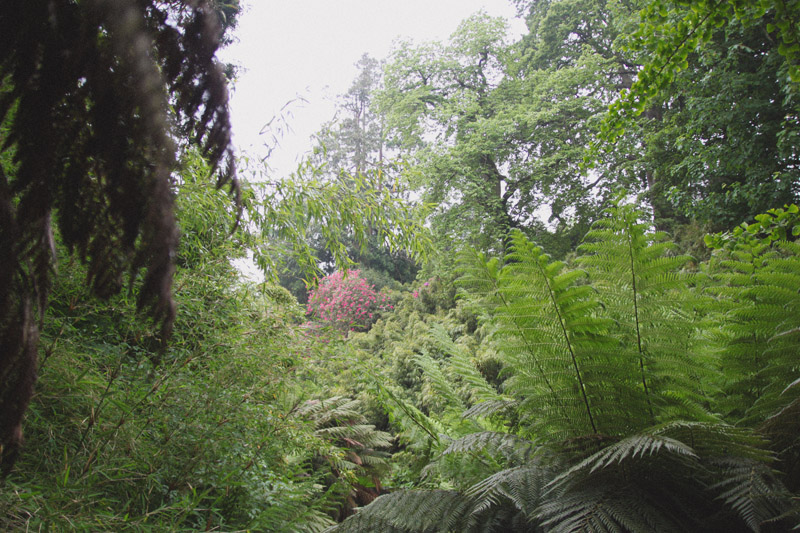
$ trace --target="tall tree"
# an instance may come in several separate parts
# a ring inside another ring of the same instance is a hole
[[[323,125],[321,131],[315,135],[318,145],[319,159],[325,162],[329,173],[334,176],[344,173],[356,174],[374,170],[383,170],[385,156],[386,140],[383,115],[379,113],[373,104],[374,93],[382,87],[382,74],[380,62],[365,53],[355,65],[358,70],[358,74],[347,91],[338,97],[336,118]]]
[[[6,471],[13,463],[21,438],[21,422],[35,383],[38,329],[35,316],[44,314],[54,266],[54,219],[63,243],[88,265],[88,284],[102,297],[120,291],[126,271],[139,288],[139,304],[162,324],[163,337],[167,335],[176,312],[170,291],[178,234],[173,214],[171,172],[176,168],[177,137],[197,144],[218,172],[218,185],[228,183],[238,192],[230,141],[226,78],[214,55],[222,39],[221,13],[231,25],[235,5],[196,0],[165,2],[154,0],[33,0],[0,9],[0,123],[3,127],[0,163],[0,247],[4,250],[0,265],[0,462]]]
[[[509,178],[502,170],[503,154],[496,150],[505,133],[495,120],[501,102],[492,96],[507,67],[506,23],[479,13],[463,22],[447,44],[433,43],[416,46],[409,42],[402,43],[394,52],[386,69],[386,87],[379,98],[393,132],[393,140],[404,149],[416,151],[423,188],[427,189],[426,199],[441,205],[436,217],[439,232],[465,233],[469,237],[481,236],[481,247],[502,246],[503,236],[516,224],[509,211],[509,200],[516,190],[508,184]]]
[[[657,1],[645,2],[625,48],[638,65],[635,78],[622,91],[603,120],[598,146],[606,146],[605,154],[618,151],[621,143],[631,146],[631,139],[646,151],[641,161],[648,175],[651,203],[676,219],[691,220],[719,229],[730,229],[737,221],[797,199],[798,165],[798,66],[800,35],[797,30],[800,10],[795,2],[729,0],[720,2],[688,1],[667,2]]]
[[[330,181],[353,184],[361,179],[380,193],[386,193],[395,198],[407,196],[407,190],[397,183],[397,163],[391,160],[393,152],[388,145],[384,113],[377,109],[374,101],[375,95],[383,86],[383,74],[380,62],[365,53],[355,64],[358,74],[347,91],[338,97],[335,117],[324,125],[314,138],[315,146],[314,162],[321,165],[323,174]],[[373,226],[366,242],[361,242],[352,234],[342,236],[350,256],[362,268],[374,271],[380,279],[369,280],[382,286],[390,280],[405,282],[412,281],[418,269],[415,261],[403,250],[389,251],[377,237],[379,228]],[[293,292],[302,303],[307,299],[305,288],[300,282],[302,275],[294,265],[288,265],[281,277],[282,284]],[[321,227],[314,227],[308,234],[313,241],[312,246],[326,265],[325,274],[331,274],[337,266],[330,255],[325,253]]]
[[[580,171],[585,149],[596,133],[597,122],[623,83],[629,83],[635,68],[616,53],[613,46],[629,17],[631,9],[599,2],[575,1],[534,4],[528,22],[531,31],[520,43],[507,44],[503,22],[479,14],[465,21],[447,44],[403,45],[395,53],[387,69],[386,88],[381,99],[387,109],[392,130],[408,146],[416,148],[426,198],[441,206],[434,224],[444,233],[467,239],[484,249],[501,248],[511,228],[522,229],[559,255],[565,253],[578,242],[621,183],[634,186],[640,178],[621,154],[609,156],[587,175]]]

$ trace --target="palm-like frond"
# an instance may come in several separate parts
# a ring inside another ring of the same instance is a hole
[[[414,355],[414,362],[423,372],[425,384],[423,387],[423,396],[427,396],[435,398],[442,403],[445,410],[454,410],[460,413],[465,407],[464,403],[454,388],[451,381],[443,373],[438,363],[425,353]]]
[[[584,283],[586,273],[567,269],[563,263],[551,261],[542,251],[519,232],[512,234],[508,264],[501,269],[490,263],[479,264],[480,256],[462,256],[462,286],[479,290],[496,307],[493,319],[496,324],[495,340],[508,363],[506,390],[522,401],[522,410],[536,436],[550,435],[554,439],[570,438],[590,433],[619,434],[639,423],[642,400],[637,401],[636,382],[625,362],[616,356],[617,343],[607,334],[614,323],[602,317],[601,308],[592,288]]]
[[[715,315],[716,326],[720,333],[715,339],[724,373],[722,406],[733,421],[741,420],[752,425],[778,412],[800,395],[800,389],[787,387],[800,376],[798,360],[800,349],[800,248],[799,244],[762,235],[771,228],[769,216],[762,215],[757,224],[740,226],[733,234],[718,238],[725,244],[718,247],[707,269],[716,283],[707,290],[716,297]]]
[[[543,461],[535,460],[525,464],[502,470],[490,476],[469,488],[464,494],[471,499],[471,509],[467,524],[478,524],[492,514],[509,514],[508,510],[502,512],[503,507],[510,508],[513,514],[519,513],[523,517],[528,529],[533,529],[537,521],[538,508],[541,504],[547,482],[554,474],[553,466]]]
[[[677,533],[686,531],[685,527],[660,510],[655,502],[649,500],[646,493],[636,490],[626,490],[597,485],[591,485],[561,496],[557,499],[551,499],[541,506],[539,510],[544,528],[551,533],[620,533],[652,531]]]
[[[460,530],[457,525],[462,522],[469,509],[469,501],[456,491],[438,490],[415,490],[399,492],[381,496],[368,506],[358,511],[355,516],[349,518],[339,525],[328,530],[330,533],[381,532],[428,533],[440,532],[445,533]]]
[[[682,270],[690,257],[674,254],[675,247],[662,232],[650,232],[648,226],[639,220],[640,213],[629,205],[620,205],[607,210],[607,216],[596,223],[579,249],[583,253],[577,262],[588,271],[591,283],[603,303],[603,314],[614,322],[611,333],[617,341],[617,358],[627,364],[629,377],[636,380],[635,387],[628,391],[633,397],[625,404],[627,409],[644,409],[635,416],[643,425],[630,428],[635,431],[652,424],[677,417],[693,419],[703,416],[699,405],[703,399],[697,392],[702,379],[708,375],[708,367],[692,344],[696,337],[693,315],[697,300],[686,287],[693,282],[693,275]]]
[[[779,482],[768,466],[763,463],[749,459],[733,458],[725,458],[714,465],[720,467],[722,479],[708,488],[714,491],[723,491],[717,496],[735,511],[753,531],[759,532],[765,522],[776,519],[791,509],[791,496],[784,485]]]
[[[403,400],[388,387],[380,387],[379,388],[380,398],[389,415],[390,420],[400,429],[400,436],[413,447],[428,449],[433,445],[439,446],[442,438],[447,436],[447,429],[437,420],[426,415],[416,407]]]
[[[500,398],[502,399],[490,400],[477,403],[465,411],[462,415],[465,418],[491,417],[500,414],[506,414],[511,410],[516,411],[519,405],[519,401],[517,400]]]
[[[314,434],[336,441],[344,442],[348,447],[363,448],[373,448],[390,447],[392,443],[392,436],[386,432],[376,430],[374,425],[368,424],[347,424],[342,426],[333,426],[316,430]]]
[[[452,453],[473,453],[485,450],[502,455],[508,461],[512,464],[526,463],[534,452],[534,443],[525,439],[512,434],[499,432],[486,431],[484,432],[472,433],[451,442],[442,453],[446,455]]]
[[[335,396],[330,398],[318,400],[310,400],[297,407],[297,413],[307,419],[312,420],[317,428],[322,428],[335,421],[360,420],[364,418],[359,409],[359,401],[351,398],[340,396]]]
[[[466,384],[468,399],[474,403],[503,400],[503,398],[493,386],[489,383],[476,367],[469,351],[465,346],[455,343],[446,330],[441,324],[433,324],[428,335],[436,347],[448,356],[448,374],[457,378]]]

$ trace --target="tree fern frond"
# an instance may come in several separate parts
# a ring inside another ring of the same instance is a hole
[[[608,446],[579,462],[556,477],[548,483],[548,490],[557,490],[566,484],[574,482],[576,477],[585,476],[608,467],[622,462],[640,457],[662,453],[670,454],[680,461],[695,460],[699,457],[692,448],[684,443],[672,438],[661,435],[651,434],[639,434],[624,439],[612,445]]]
[[[632,487],[624,488],[595,485],[585,487],[554,499],[548,499],[538,510],[543,524],[548,532],[559,533],[598,533],[617,532],[621,533],[653,531],[678,533],[686,531],[685,527],[671,519],[668,514],[659,509],[658,504],[649,500],[647,494]]]
[[[686,444],[703,457],[708,458],[731,456],[765,462],[772,459],[770,452],[764,448],[764,440],[755,434],[748,428],[736,427],[721,423],[675,421],[651,429],[655,435],[668,437]]]
[[[441,454],[445,455],[455,453],[472,453],[486,449],[500,454],[513,464],[527,462],[534,451],[534,444],[527,440],[509,433],[505,433],[486,431],[467,435],[451,442]]]
[[[346,442],[349,446],[361,448],[384,447],[390,447],[392,443],[392,436],[386,432],[376,430],[374,425],[368,424],[353,424],[349,425],[335,426],[321,429],[314,431],[316,435],[332,439],[340,440]]]
[[[441,324],[435,324],[431,327],[429,335],[435,346],[449,356],[447,371],[468,385],[469,398],[474,402],[496,401],[502,398],[495,388],[487,382],[473,362],[469,350],[462,345],[456,344]]]
[[[536,510],[541,503],[541,499],[548,479],[553,476],[553,469],[544,462],[534,460],[529,463],[500,471],[486,478],[468,489],[464,494],[472,500],[470,515],[470,523],[478,523],[480,517],[501,506],[505,500],[525,516],[525,520],[530,527],[536,518]]]
[[[335,522],[327,515],[319,509],[311,508],[307,508],[300,514],[291,517],[291,529],[287,530],[293,533],[321,533],[329,529]]]
[[[603,410],[609,404],[608,391],[601,394],[598,388],[604,381],[592,377],[605,372],[610,354],[610,339],[604,335],[609,324],[595,315],[599,305],[592,297],[591,288],[576,283],[585,275],[578,271],[567,271],[563,263],[553,262],[519,232],[512,233],[508,266],[499,272],[498,291],[501,304],[495,316],[500,325],[497,332],[501,348],[509,359],[512,375],[506,387],[531,405],[553,407],[552,413],[531,411],[531,420],[540,430],[575,435],[609,429],[614,422]]]
[[[721,467],[721,475],[723,479],[708,488],[713,491],[724,491],[718,496],[739,515],[753,531],[758,532],[764,523],[773,520],[782,516],[791,509],[791,495],[783,484],[775,478],[774,474],[765,464],[748,459],[732,458],[727,458],[715,462],[715,466]]]
[[[389,531],[425,533],[460,531],[469,507],[469,502],[460,492],[443,490],[409,490],[381,496],[365,507],[358,510],[356,514],[335,527],[328,530],[332,533],[368,533]]]
[[[610,333],[619,340],[619,358],[629,361],[630,377],[636,376],[636,388],[630,392],[637,401],[627,404],[632,407],[643,406],[646,410],[640,413],[640,429],[676,415],[682,418],[696,416],[700,408],[693,406],[702,402],[697,384],[709,372],[700,359],[690,348],[695,333],[691,313],[697,303],[685,286],[692,281],[692,276],[681,269],[691,258],[674,254],[675,245],[667,240],[665,233],[649,233],[649,226],[639,220],[640,215],[632,205],[618,205],[606,211],[608,216],[598,221],[579,249],[583,254],[577,261],[588,272],[592,285],[597,288],[605,313],[617,325]]]
[[[800,338],[796,333],[800,327],[800,257],[798,244],[775,239],[769,234],[764,238],[764,229],[768,234],[771,215],[759,215],[755,224],[739,226],[730,234],[716,236],[720,243],[708,265],[709,274],[716,284],[706,290],[716,297],[715,319],[722,334],[714,339],[718,344],[720,363],[725,370],[726,380],[722,383],[724,412],[732,421],[755,425],[793,401],[794,395],[783,395],[788,385],[799,378],[800,368],[797,363],[797,354],[800,349]]]
[[[360,420],[364,418],[359,409],[359,401],[347,397],[339,396],[335,396],[330,398],[319,400],[310,400],[304,403],[297,408],[297,412],[299,415],[314,421],[316,427],[322,427],[336,420]]]
[[[490,400],[477,403],[462,413],[462,417],[466,418],[477,417],[489,417],[498,414],[502,414],[508,412],[509,409],[514,409],[519,406],[519,402],[511,399],[500,399],[496,400]]]
[[[423,413],[416,407],[401,399],[387,387],[379,386],[380,397],[391,421],[400,427],[405,436],[412,446],[427,446],[431,444],[439,445],[443,436],[447,436],[447,430],[441,423]]]
[[[423,394],[430,391],[438,399],[443,400],[444,408],[453,410],[462,411],[465,407],[461,399],[452,386],[450,381],[443,373],[438,363],[431,358],[427,353],[421,353],[414,356],[414,363],[422,370],[426,385],[423,389]]]

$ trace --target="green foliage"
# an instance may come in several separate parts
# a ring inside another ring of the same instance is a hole
[[[375,189],[368,174],[353,175],[346,181],[320,182],[321,169],[306,160],[291,178],[270,184],[256,192],[248,213],[249,221],[260,230],[260,236],[254,243],[256,263],[270,278],[277,279],[281,257],[291,257],[308,279],[314,279],[320,272],[318,260],[310,244],[311,231],[320,231],[319,238],[339,269],[346,270],[355,265],[349,255],[345,238],[348,234],[364,250],[371,238],[392,251],[404,250],[417,260],[425,258],[432,244],[423,223],[425,209],[418,209],[406,202],[393,196],[388,189]]]
[[[473,256],[465,259],[463,285],[489,297],[497,309],[494,315],[498,345],[510,367],[506,388],[521,400],[530,413],[531,433],[541,437],[550,433],[560,438],[574,438],[590,433],[605,435],[623,435],[659,421],[677,416],[702,417],[697,385],[704,372],[702,362],[690,350],[694,332],[690,318],[692,300],[686,297],[685,284],[690,280],[680,270],[689,258],[669,255],[671,244],[664,242],[664,234],[647,235],[645,225],[637,221],[638,214],[629,206],[610,209],[608,218],[600,220],[581,249],[584,254],[578,261],[586,270],[569,270],[564,263],[553,262],[519,233],[512,236],[512,250],[502,268]]]
[[[774,206],[797,201],[795,156],[797,148],[798,113],[797,82],[799,35],[795,27],[800,11],[796,2],[748,1],[644,1],[635,33],[618,50],[638,66],[635,82],[619,87],[623,90],[609,107],[587,161],[599,158],[601,146],[610,156],[632,140],[641,141],[651,201],[661,217],[682,223],[686,215],[711,225],[712,230],[727,229]]]
[[[0,32],[5,38],[0,54],[0,246],[5,251],[0,272],[0,458],[3,474],[12,466],[21,442],[21,424],[36,381],[38,325],[36,314],[43,316],[55,276],[55,227],[65,247],[88,267],[86,281],[96,295],[107,298],[121,291],[126,276],[130,285],[138,285],[139,304],[162,324],[162,337],[168,337],[176,313],[171,286],[178,241],[170,179],[177,168],[178,136],[198,147],[218,174],[218,185],[230,184],[233,193],[238,196],[229,121],[227,81],[215,57],[225,29],[217,16],[219,6],[204,0],[190,2],[55,0],[27,2],[19,6],[4,6],[0,15]]]
[[[503,392],[518,400],[510,403],[496,391],[475,404],[502,402],[505,407],[473,422],[492,425],[476,431],[453,420],[451,412],[468,406],[456,386],[461,376],[476,399],[492,389],[463,366],[464,354],[440,326],[432,328],[432,335],[450,356],[441,365],[424,353],[415,357],[440,404],[430,402],[427,416],[417,412],[418,426],[428,428],[431,463],[425,470],[428,491],[408,491],[384,498],[382,505],[368,506],[335,531],[366,531],[385,523],[400,531],[591,531],[782,530],[796,521],[797,511],[781,478],[791,471],[797,448],[778,428],[792,429],[797,406],[793,396],[782,397],[784,408],[763,427],[764,435],[789,444],[774,463],[769,441],[747,428],[726,425],[716,413],[716,406],[751,404],[714,393],[718,375],[736,379],[728,370],[724,349],[717,358],[701,356],[716,350],[708,345],[725,301],[699,297],[700,289],[719,295],[747,294],[752,285],[717,254],[710,264],[742,282],[722,292],[725,276],[701,278],[686,271],[690,258],[674,254],[674,245],[641,221],[641,214],[628,205],[617,205],[595,226],[576,261],[585,270],[571,270],[564,263],[553,262],[519,233],[513,235],[505,263],[486,261],[472,250],[462,254],[462,284],[484,301],[491,336],[505,364]],[[794,233],[797,209],[777,210],[731,236],[718,235],[708,240],[741,252],[746,245],[769,249],[774,255],[754,255],[760,265],[797,265],[797,248],[781,238]],[[777,359],[784,376],[766,372],[762,378],[781,393],[796,392],[796,367]],[[775,334],[750,343],[750,348],[771,352]],[[776,284],[758,294],[783,294]],[[783,473],[771,470],[773,463],[787,469]],[[400,509],[388,511],[389,502]]]
[[[655,1],[647,3],[641,14],[642,22],[632,42],[638,42],[640,48],[648,51],[651,55],[630,91],[625,91],[610,109],[612,119],[604,126],[604,133],[613,139],[622,127],[613,119],[623,113],[641,113],[659,93],[673,81],[677,73],[689,67],[689,57],[692,52],[703,49],[712,39],[715,29],[734,22],[747,26],[756,24],[765,19],[769,21],[766,27],[767,33],[775,33],[779,41],[777,49],[786,61],[786,78],[792,83],[800,82],[800,34],[796,23],[799,11],[796,2],[777,2],[770,0],[761,0],[757,2],[731,0],[722,2],[704,1]]]
[[[314,427],[314,434],[329,445],[327,449],[322,447],[312,461],[315,476],[325,476],[329,494],[336,490],[343,492],[344,502],[336,517],[342,519],[350,514],[353,506],[371,503],[381,492],[381,478],[388,470],[389,466],[385,459],[389,454],[381,450],[392,446],[392,437],[389,433],[375,429],[374,425],[366,424],[359,401],[343,397],[333,397],[322,400],[309,400],[299,407],[297,411],[298,415],[312,422]],[[319,458],[328,464],[328,472],[319,464]]]
[[[252,528],[264,531],[320,531],[333,523],[331,517],[345,498],[341,491],[325,490],[324,473],[308,470],[313,458],[326,451],[342,456],[332,441],[316,434],[294,410],[295,383],[290,376],[300,368],[302,358],[317,351],[316,341],[303,335],[298,326],[304,312],[282,288],[242,286],[230,261],[246,234],[229,235],[237,214],[220,201],[220,190],[201,184],[208,167],[197,158],[188,163],[180,185],[185,194],[178,195],[179,224],[186,238],[179,249],[176,279],[178,310],[172,342],[167,348],[136,311],[136,294],[118,296],[104,304],[89,298],[85,284],[86,270],[76,263],[63,262],[51,301],[52,311],[44,320],[39,384],[26,425],[27,446],[0,493],[0,527],[6,531],[28,528],[84,530],[189,531],[213,528],[229,530]]]
[[[716,283],[708,289],[716,297],[717,309],[713,317],[718,333],[715,338],[719,346],[720,363],[725,370],[723,391],[729,402],[723,400],[725,411],[732,421],[756,424],[790,404],[797,396],[797,391],[788,387],[800,372],[796,358],[798,347],[797,292],[800,288],[800,271],[797,264],[798,244],[793,241],[800,232],[797,206],[793,205],[783,209],[775,209],[758,217],[754,223],[740,225],[730,233],[708,236],[707,243],[716,250],[708,265],[708,272]]]
[[[700,407],[704,401],[700,384],[708,381],[710,361],[702,358],[695,348],[697,330],[694,325],[701,302],[686,288],[696,283],[696,277],[685,269],[692,258],[676,254],[676,247],[663,232],[649,232],[649,225],[641,220],[641,213],[629,205],[618,205],[607,210],[607,217],[599,219],[579,250],[582,254],[576,262],[587,270],[591,283],[603,305],[603,314],[615,324],[608,332],[617,339],[613,347],[614,357],[638,368],[638,384],[627,383],[629,397],[619,399],[635,420],[648,420],[650,424],[676,417],[695,419],[704,417]],[[629,366],[622,374],[634,378]]]

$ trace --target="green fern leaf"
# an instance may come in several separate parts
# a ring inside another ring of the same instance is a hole
[[[513,464],[526,463],[534,451],[534,444],[527,440],[508,433],[486,431],[486,432],[473,433],[455,440],[450,443],[441,454],[445,455],[455,453],[473,453],[485,450],[499,453],[507,460]]]

